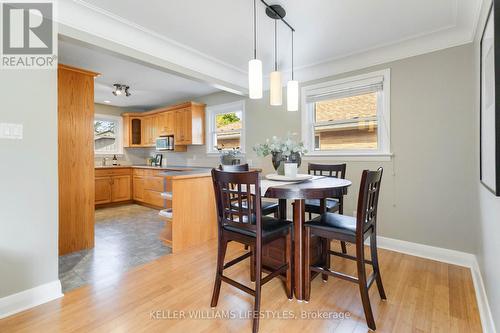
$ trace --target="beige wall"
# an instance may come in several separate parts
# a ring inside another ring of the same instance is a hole
[[[483,186],[479,181],[479,109],[480,105],[479,96],[479,47],[479,43],[483,28],[487,11],[492,1],[488,0],[483,3],[482,19],[479,27],[474,46],[474,52],[475,60],[474,67],[475,71],[474,80],[476,96],[473,109],[475,117],[475,145],[476,149],[474,159],[476,170],[474,177],[479,205],[479,213],[478,218],[474,219],[474,225],[477,230],[477,256],[490,307],[497,329],[500,328],[500,289],[497,284],[500,279],[500,268],[498,264],[500,251],[500,197],[496,197]]]

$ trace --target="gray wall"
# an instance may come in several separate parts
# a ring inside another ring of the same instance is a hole
[[[477,250],[477,256],[487,295],[492,314],[496,327],[500,329],[500,289],[497,284],[500,279],[500,269],[498,257],[500,253],[500,197],[496,197],[483,186],[479,181],[479,109],[480,105],[479,96],[479,80],[480,76],[479,59],[479,43],[484,24],[487,11],[490,7],[491,1],[485,1],[483,4],[482,19],[479,27],[474,46],[475,64],[475,75],[474,77],[476,96],[474,107],[475,119],[475,146],[476,148],[474,162],[476,167],[476,172],[474,176],[479,204],[479,213],[478,218],[474,220],[474,225],[478,229]]]
[[[24,140],[10,140],[0,139],[0,280],[0,298],[12,294],[50,282],[58,280],[58,190],[57,161],[57,75],[55,70],[2,70],[0,74],[0,122],[17,123],[24,123]]]

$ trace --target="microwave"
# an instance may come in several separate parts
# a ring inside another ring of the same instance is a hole
[[[156,149],[157,151],[174,150],[174,137],[172,136],[161,136],[156,139]]]

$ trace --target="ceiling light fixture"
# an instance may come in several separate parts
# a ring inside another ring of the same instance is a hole
[[[256,0],[252,1],[254,6],[253,11],[253,24],[254,42],[253,59],[250,60],[248,64],[249,94],[250,99],[258,99],[262,98],[262,64],[261,60],[257,59],[257,49],[256,14]]]
[[[270,73],[270,105],[275,106],[282,106],[282,85],[281,72],[278,71],[277,54],[277,22],[275,18],[274,50],[274,71]]]
[[[267,16],[275,20],[274,33],[274,70],[270,74],[270,105],[275,106],[280,106],[283,104],[282,97],[283,88],[282,81],[282,75],[278,68],[278,37],[277,26],[278,20],[282,21],[292,32],[292,78],[287,84],[287,111],[298,111],[298,90],[299,86],[294,77],[294,55],[293,34],[295,30],[285,19],[286,13],[285,9],[279,5],[269,5],[263,0],[260,1],[266,6],[266,12]],[[260,98],[262,95],[262,91],[260,94],[254,93],[257,86],[254,82],[258,68],[261,72],[262,64],[259,60],[257,65],[250,65],[252,61],[256,60],[256,16],[255,1],[254,2],[254,59],[249,62],[249,92],[250,98]],[[250,68],[253,66],[257,69]]]
[[[128,85],[118,84],[113,84],[114,89],[112,92],[114,96],[119,96],[123,94],[127,97],[131,96],[131,92],[130,94],[129,89],[130,88]]]

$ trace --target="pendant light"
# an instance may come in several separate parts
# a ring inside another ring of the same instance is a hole
[[[281,72],[278,71],[277,58],[277,20],[275,20],[274,53],[274,60],[275,62],[274,67],[274,71],[270,73],[270,106],[282,106],[282,85]]]
[[[257,59],[256,42],[257,37],[256,28],[256,0],[254,0],[253,24],[254,42],[254,57],[249,61],[248,65],[249,95],[249,99],[258,99],[262,98],[263,91],[262,84],[262,64],[261,60]]]
[[[299,89],[298,81],[294,80],[294,32],[292,29],[292,36],[291,40],[292,48],[292,55],[291,59],[292,61],[291,76],[291,80],[287,82],[287,111],[298,111]]]

